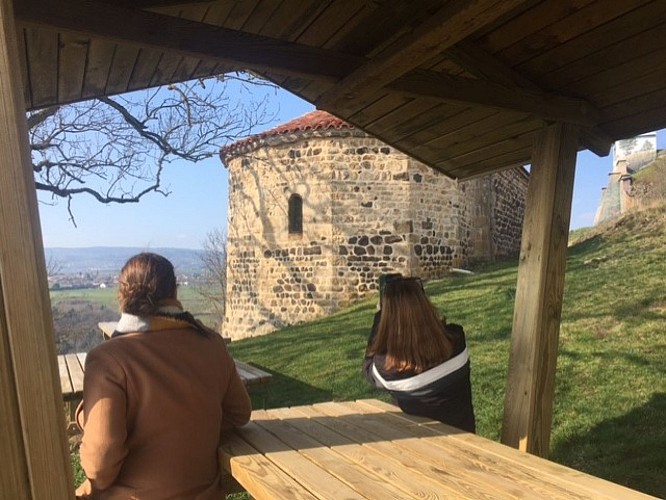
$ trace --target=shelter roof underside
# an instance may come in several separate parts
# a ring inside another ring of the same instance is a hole
[[[427,0],[259,0],[198,2],[165,0],[15,0],[14,6],[18,24],[26,107],[33,109],[239,70],[253,71],[449,176],[464,179],[529,162],[534,133],[553,120],[575,123],[582,127],[580,146],[605,155],[613,141],[666,126],[666,2],[659,0],[453,0],[446,2]]]

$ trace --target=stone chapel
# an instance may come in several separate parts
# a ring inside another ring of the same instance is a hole
[[[529,174],[521,167],[462,182],[447,177],[364,132],[323,111],[314,111],[287,123],[222,148],[219,156],[229,172],[229,197],[227,251],[227,286],[224,334],[234,339],[266,334],[287,325],[315,319],[345,307],[377,290],[379,274],[397,272],[426,279],[444,277],[452,268],[463,267],[473,261],[488,260],[518,254]]]

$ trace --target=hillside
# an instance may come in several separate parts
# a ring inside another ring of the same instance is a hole
[[[54,259],[60,268],[60,273],[64,274],[87,273],[85,272],[117,273],[128,259],[135,254],[145,251],[155,252],[164,256],[172,262],[178,273],[200,271],[202,267],[200,256],[201,250],[191,249],[169,248],[110,247],[96,247],[70,248],[52,247],[45,249],[46,260]]]
[[[662,151],[658,158],[653,162],[633,175],[632,196],[636,201],[638,209],[662,206],[666,205],[666,153]]]
[[[663,208],[639,211],[591,230],[578,231],[569,250],[556,385],[551,452],[552,460],[663,498],[666,494],[666,430],[662,424],[666,410],[666,281],[666,213]],[[275,378],[265,389],[253,392],[255,407],[276,407],[330,400],[347,400],[366,397],[387,397],[370,388],[360,376],[360,365],[377,299],[372,298],[320,321],[281,330],[270,335],[231,343],[233,355],[275,373]],[[467,333],[472,360],[473,394],[479,434],[499,440],[517,272],[516,260],[476,267],[476,274],[429,282],[425,289],[449,321],[463,324]]]

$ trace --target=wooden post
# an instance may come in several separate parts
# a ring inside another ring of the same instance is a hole
[[[578,130],[574,125],[558,123],[547,127],[539,133],[534,146],[523,229],[511,343],[502,435],[502,442],[533,454],[546,457],[548,453],[552,418],[552,409],[568,237],[578,137]]]
[[[73,498],[73,481],[66,437],[63,404],[58,384],[55,347],[43,249],[31,163],[14,16],[11,0],[0,0],[0,391],[0,442],[2,453],[2,465],[0,469],[0,499],[59,499]]]

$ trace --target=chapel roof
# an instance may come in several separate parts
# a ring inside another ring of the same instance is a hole
[[[232,156],[235,154],[252,149],[260,144],[265,140],[273,137],[288,136],[305,132],[309,132],[331,130],[354,129],[355,127],[327,112],[322,110],[315,110],[273,128],[227,145],[220,149],[220,156],[223,162],[227,156]]]

